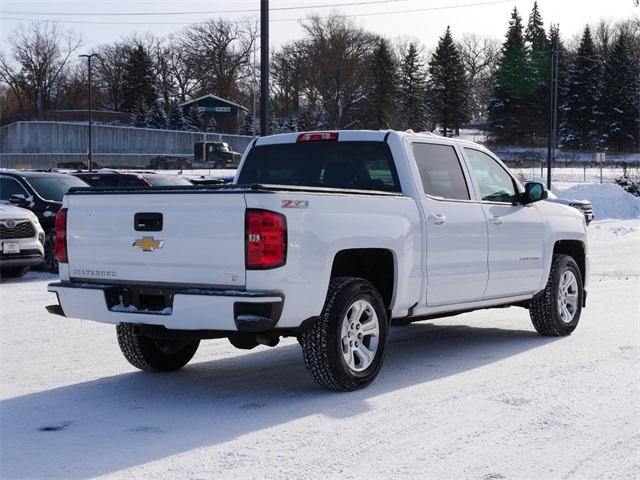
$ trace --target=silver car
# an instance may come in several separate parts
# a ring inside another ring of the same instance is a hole
[[[31,266],[36,266],[42,263],[44,255],[44,232],[35,214],[26,209],[10,205],[0,205],[0,240],[1,244],[0,259],[0,277],[19,277],[25,275]]]

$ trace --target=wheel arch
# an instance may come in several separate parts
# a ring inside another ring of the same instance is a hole
[[[565,254],[573,258],[579,268],[582,279],[583,286],[585,285],[587,276],[586,267],[586,250],[583,242],[576,240],[562,240],[555,243],[553,254]]]
[[[361,248],[357,249],[347,249],[340,251],[335,255],[331,271],[331,278],[344,276],[357,277],[365,279],[372,283],[381,295],[381,296],[388,311],[390,308],[394,293],[395,265],[393,252],[387,249],[375,248]]]

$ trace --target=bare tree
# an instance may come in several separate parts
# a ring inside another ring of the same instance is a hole
[[[179,47],[184,53],[190,69],[195,72],[200,81],[199,90],[196,94],[201,95],[211,93],[226,99],[237,100],[240,96],[241,85],[250,75],[250,57],[257,34],[257,29],[254,21],[250,20],[235,22],[226,19],[218,18],[190,25],[177,35]]]
[[[323,18],[315,15],[304,21],[302,25],[306,33],[307,38],[303,40],[304,52],[311,72],[307,86],[307,99],[311,102],[316,96],[320,104],[315,107],[326,111],[329,128],[351,128],[358,124],[357,107],[364,100],[367,89],[368,68],[378,37],[359,28],[350,20],[333,13]]]
[[[42,119],[45,111],[49,110],[56,101],[56,96],[65,77],[73,57],[82,44],[82,37],[71,30],[62,31],[55,22],[43,21],[45,22],[35,22],[26,27],[22,24],[8,37],[8,44],[11,48],[10,58],[6,56],[4,52],[0,53],[0,80],[8,85],[16,98],[21,111],[32,109],[38,119]]]
[[[469,82],[470,88],[470,105],[472,118],[477,118],[486,115],[486,106],[489,100],[493,78],[501,50],[501,45],[499,40],[486,37],[481,37],[475,34],[464,34],[461,39],[457,44],[462,56],[462,59]]]

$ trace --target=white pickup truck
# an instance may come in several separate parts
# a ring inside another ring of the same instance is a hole
[[[584,216],[574,208],[543,201],[548,193],[541,183],[522,185],[490,151],[476,144],[432,135],[389,131],[333,131],[270,136],[255,139],[244,153],[234,184],[219,186],[75,189],[68,194],[56,219],[57,253],[60,264],[60,280],[48,286],[59,302],[46,308],[53,314],[114,324],[123,355],[135,368],[163,372],[178,369],[190,362],[202,339],[227,338],[237,348],[249,349],[261,344],[275,347],[281,337],[293,336],[300,340],[307,369],[316,382],[330,389],[348,391],[366,387],[381,369],[391,322],[407,323],[493,307],[518,306],[529,309],[533,325],[542,336],[569,335],[576,327],[586,299],[590,266]]]

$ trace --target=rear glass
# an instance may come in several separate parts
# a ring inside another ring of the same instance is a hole
[[[397,173],[389,147],[385,142],[358,141],[360,142],[303,142],[297,143],[259,146],[251,149],[239,174],[237,184],[268,184],[370,190],[397,192],[401,191]]]

